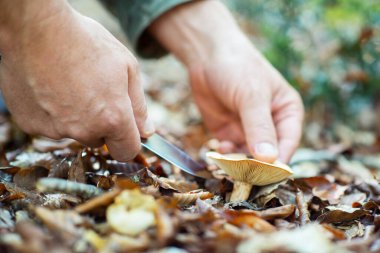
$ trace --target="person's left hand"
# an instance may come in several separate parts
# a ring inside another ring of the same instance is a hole
[[[161,44],[173,53],[184,63],[188,70],[195,100],[201,112],[205,123],[218,139],[231,141],[237,146],[247,146],[251,154],[257,159],[268,162],[272,162],[279,158],[284,162],[288,162],[299,143],[302,130],[303,108],[300,96],[254,47],[240,30],[224,5],[218,1],[194,1],[175,8],[162,16],[150,27],[150,31],[158,40]]]
[[[189,74],[195,100],[200,110],[206,125],[219,140],[229,140],[239,148],[248,146],[254,157],[262,161],[273,162],[278,156],[281,161],[288,162],[298,145],[301,136],[303,113],[303,108],[301,100],[298,94],[274,68],[268,63],[264,57],[249,44],[238,47],[233,53],[229,50],[221,51],[210,57],[206,64],[194,65],[189,68]]]

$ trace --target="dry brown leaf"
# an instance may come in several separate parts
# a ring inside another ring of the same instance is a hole
[[[117,188],[116,188],[111,191],[105,193],[89,200],[77,206],[76,206],[74,210],[79,213],[85,213],[90,212],[97,208],[107,206],[114,201],[114,199],[119,193],[120,195],[121,190]]]
[[[79,239],[82,232],[81,227],[86,223],[85,219],[76,212],[72,211],[64,210],[50,210],[46,208],[40,207],[36,207],[35,212],[36,216],[42,221],[51,232],[55,233],[61,237],[65,241],[72,243]]]
[[[115,233],[109,234],[111,235],[105,237],[98,234],[92,230],[88,230],[84,235],[84,239],[98,252],[136,252],[144,250],[148,248],[150,242],[149,237],[145,234],[140,235],[137,237],[131,237],[124,235],[120,235]]]
[[[327,224],[322,224],[323,228],[330,232],[334,237],[337,240],[342,240],[346,239],[346,237],[345,233],[341,230],[333,227]]]
[[[339,228],[344,230],[345,232],[345,236],[349,239],[351,239],[357,237],[363,237],[365,233],[365,228],[363,224],[361,222],[357,221],[355,223],[349,224],[345,226],[339,226]]]
[[[299,220],[301,225],[305,225],[310,222],[310,213],[308,209],[308,205],[304,199],[304,196],[302,192],[300,191],[298,191],[296,195],[296,202],[299,216]]]
[[[157,205],[158,207],[155,214],[157,223],[157,236],[159,244],[162,247],[168,243],[175,235],[178,225],[178,220],[173,213],[175,209],[172,207],[176,204],[171,203],[166,199],[161,199],[157,201]]]
[[[323,200],[328,200],[330,204],[337,204],[340,202],[340,198],[343,196],[345,191],[347,190],[348,186],[343,186],[336,184],[331,184],[327,185],[319,186],[313,188],[312,191],[313,195],[318,197]]]
[[[324,176],[315,176],[313,177],[303,178],[299,178],[295,179],[295,183],[299,186],[298,187],[304,191],[308,189],[312,189],[316,187],[319,187],[328,186],[332,183]]]
[[[335,209],[324,213],[317,218],[317,221],[321,223],[340,223],[350,221],[352,221],[370,213],[368,211],[360,209],[356,209],[352,208],[351,210],[343,210]]]
[[[92,185],[75,182],[62,179],[54,178],[42,178],[37,182],[36,187],[39,192],[46,193],[51,193],[60,192],[73,195],[78,196],[85,199],[91,198],[99,195],[103,193],[103,190]]]
[[[200,190],[196,190],[184,193],[173,193],[173,198],[177,200],[179,205],[190,205],[195,203],[198,198],[202,200],[208,199],[213,197],[214,196],[212,193],[198,189]]]
[[[49,173],[48,177],[56,178],[60,178],[67,179],[70,168],[70,166],[69,162],[67,158],[63,158],[62,160],[57,161],[54,163],[49,171]]]
[[[237,226],[241,227],[245,227],[246,226],[260,232],[272,232],[276,230],[274,226],[269,223],[256,215],[254,212],[248,211],[225,210],[223,213],[223,217],[230,223]]]
[[[326,233],[326,231],[322,226],[315,224],[308,224],[308,225],[291,230],[282,230],[274,233],[266,234],[255,234],[248,240],[244,241],[238,246],[237,251],[239,253],[250,253],[273,252],[319,252],[328,253],[332,252],[337,253],[346,253],[350,252],[338,246],[330,241],[330,233]]]
[[[39,166],[32,166],[32,167],[19,170],[14,176],[13,178],[13,182],[18,186],[23,188],[27,190],[30,190],[35,189],[35,185],[38,179],[44,177],[48,176],[49,171],[45,167]]]
[[[261,211],[256,211],[256,212],[261,218],[266,220],[283,219],[288,217],[293,214],[294,214],[295,208],[296,208],[295,205],[290,204],[288,205],[273,208],[269,208]]]
[[[178,180],[170,179],[162,177],[159,177],[153,173],[151,171],[147,170],[147,174],[156,184],[165,189],[171,190],[182,193],[185,193],[199,188],[197,184],[196,183],[183,180]]]
[[[15,231],[20,235],[21,239],[19,243],[13,241],[10,246],[18,252],[25,253],[55,252],[67,253],[71,252],[70,248],[62,242],[56,238],[47,233],[46,230],[34,224],[30,221],[24,221],[16,224]]]
[[[82,152],[79,152],[77,156],[70,166],[68,173],[68,180],[81,183],[86,183],[86,174],[85,176],[86,170],[84,166],[82,156]]]
[[[42,204],[43,202],[43,197],[40,195],[32,191],[26,190],[22,189],[24,188],[19,187],[12,183],[8,183],[4,182],[5,183],[0,183],[0,202],[10,202],[15,200],[27,198],[30,201],[37,205]]]

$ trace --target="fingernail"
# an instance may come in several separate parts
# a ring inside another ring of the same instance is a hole
[[[155,132],[155,128],[153,123],[152,121],[148,119],[148,120],[145,121],[144,128],[144,135],[150,136],[151,135]]]
[[[255,153],[268,156],[277,156],[278,152],[274,145],[270,143],[266,142],[264,142],[262,143],[256,144],[254,150],[255,148]]]

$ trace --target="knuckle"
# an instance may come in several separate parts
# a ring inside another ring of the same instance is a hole
[[[292,89],[292,96],[298,105],[303,106],[302,99],[300,95],[296,90]]]
[[[293,90],[291,97],[291,99],[293,102],[294,107],[295,111],[297,111],[299,115],[300,115],[302,119],[304,115],[304,107],[302,99],[300,95],[297,91]]]
[[[112,108],[108,108],[105,110],[104,111],[102,116],[102,120],[106,127],[111,130],[114,130],[120,127],[123,121],[123,113],[121,108],[118,108],[118,106],[113,106]]]
[[[243,108],[255,106],[256,107],[263,106],[267,104],[269,104],[270,98],[270,94],[268,93],[268,89],[258,87],[257,85],[252,85],[247,89],[240,89],[240,92],[236,95],[235,100],[236,98],[237,103],[241,105],[240,107]]]
[[[74,139],[82,143],[86,143],[91,140],[91,134],[85,129],[80,127],[74,126],[67,126],[69,127],[64,127],[66,128],[62,130],[60,135],[63,137],[66,137]]]
[[[258,130],[263,133],[271,132],[273,129],[273,125],[270,123],[263,121],[259,122],[257,122],[254,127]]]

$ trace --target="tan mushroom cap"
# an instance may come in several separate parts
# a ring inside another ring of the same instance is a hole
[[[215,152],[207,152],[207,157],[214,161],[218,166],[235,180],[237,181],[249,183],[249,184],[258,186],[262,186],[278,182],[283,180],[294,174],[290,167],[282,163],[278,162],[272,164],[260,161],[255,159],[249,158],[244,154],[237,153],[233,154],[227,154],[223,155],[219,153]]]

